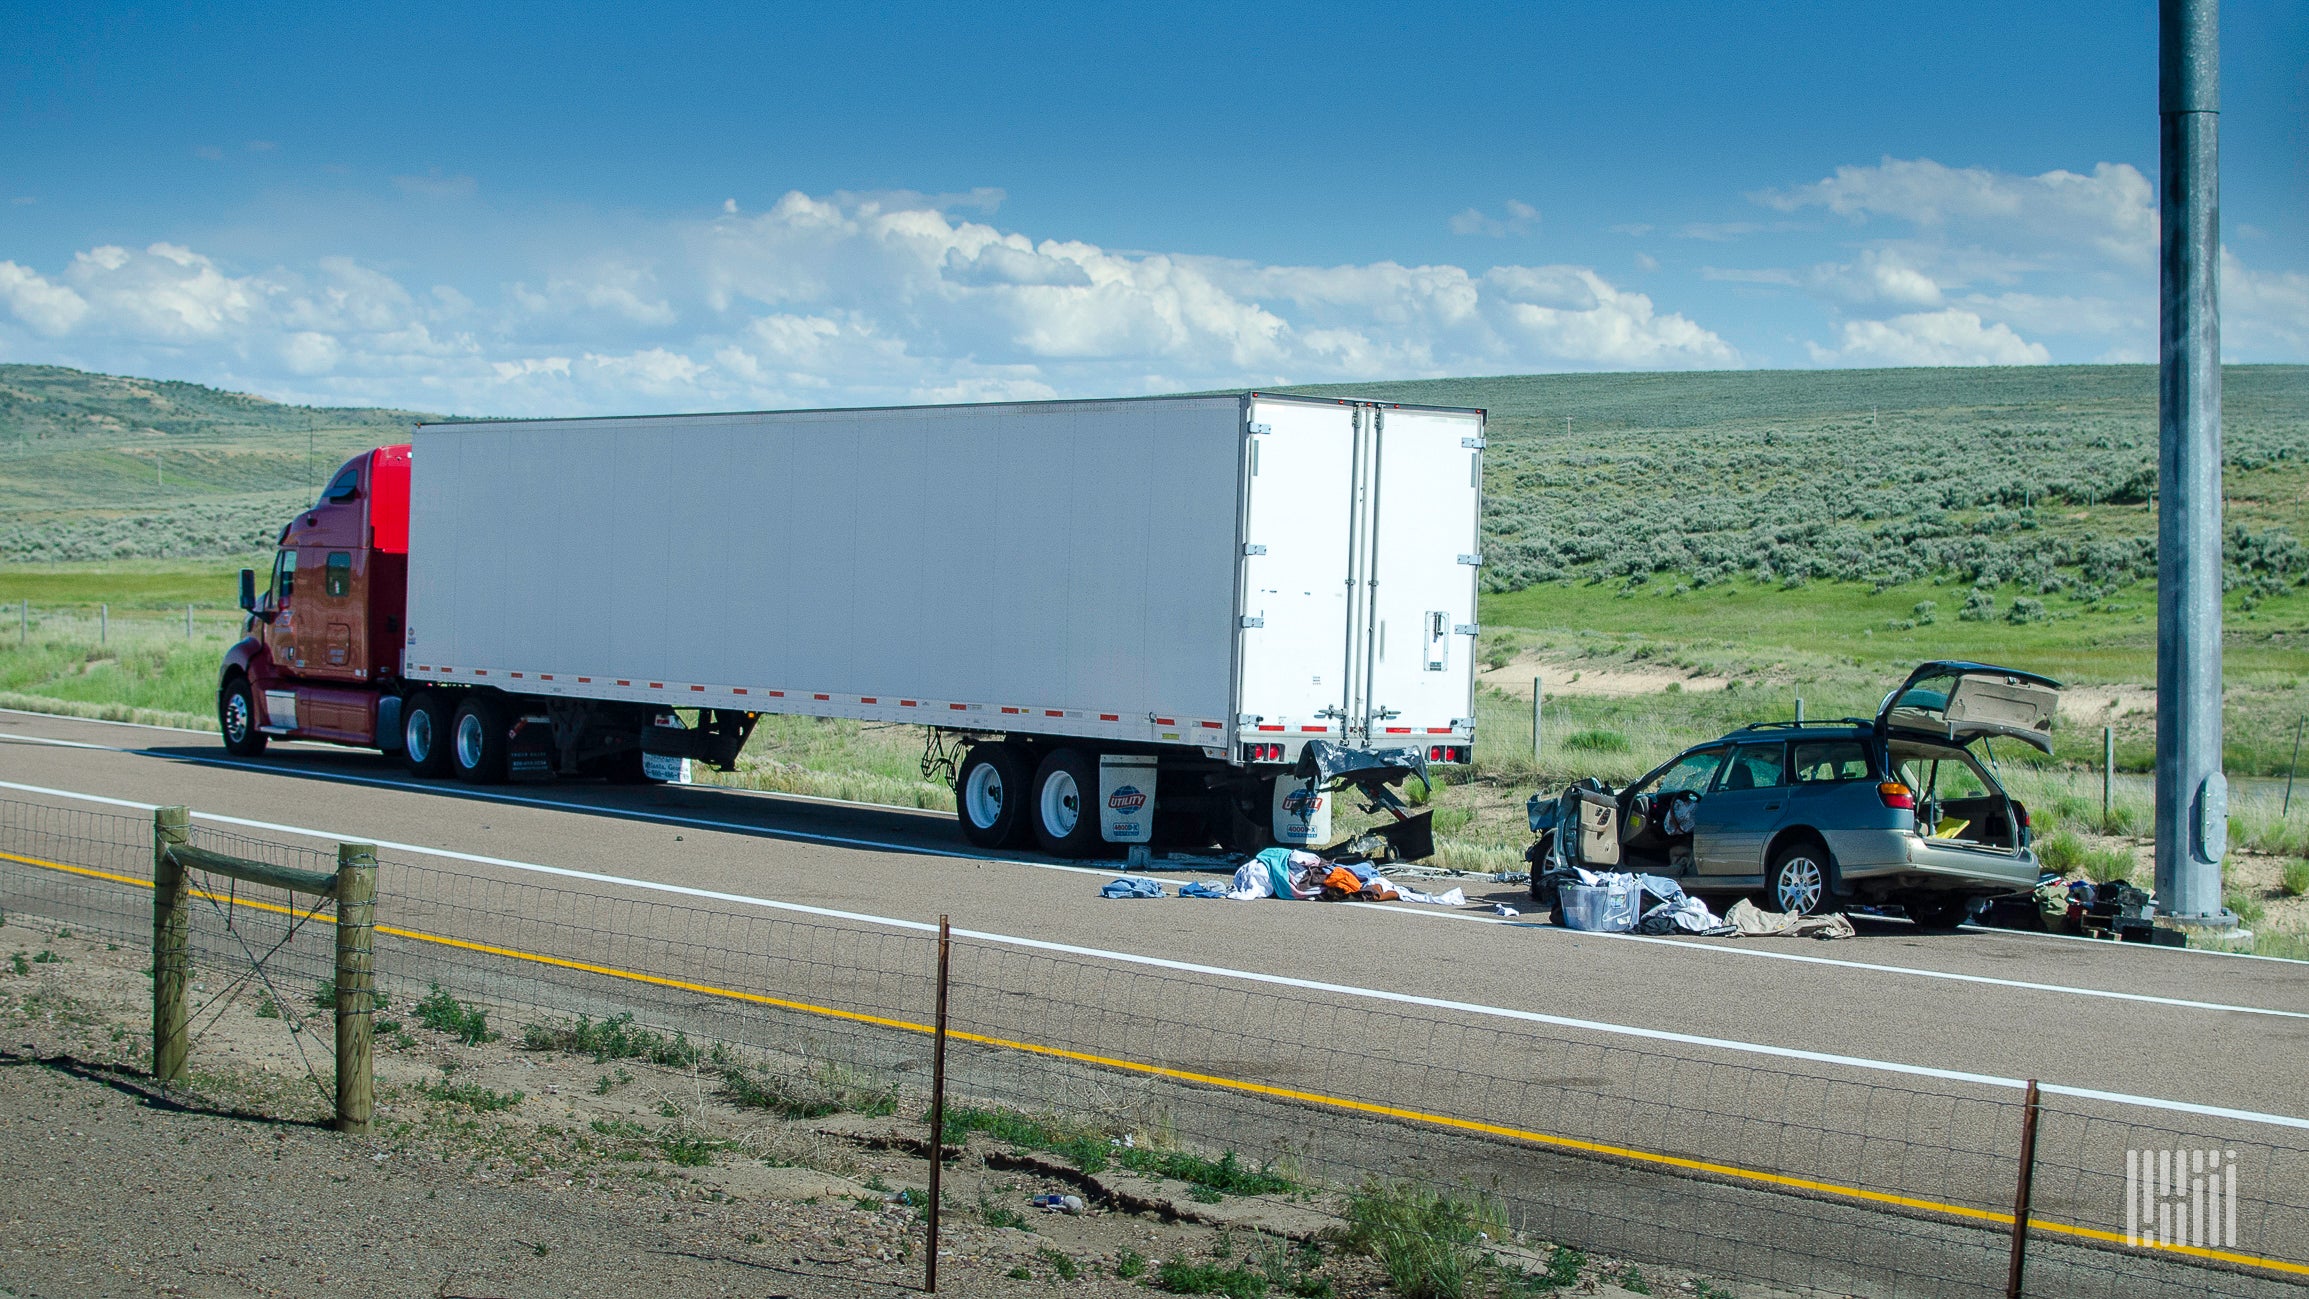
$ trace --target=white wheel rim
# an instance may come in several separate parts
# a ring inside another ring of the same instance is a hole
[[[481,763],[486,739],[483,723],[478,714],[468,713],[457,720],[455,739],[457,756],[461,765],[469,770],[478,768]]]
[[[411,759],[420,763],[429,759],[434,738],[431,714],[427,709],[419,708],[409,714],[405,727],[405,749]]]
[[[1079,788],[1071,773],[1062,768],[1053,772],[1043,785],[1040,798],[1041,812],[1044,826],[1052,838],[1063,839],[1070,837],[1079,825],[1081,813]]]
[[[973,768],[965,783],[964,806],[973,824],[981,829],[991,829],[1002,814],[1005,803],[1006,793],[1001,776],[991,762],[980,764]]]
[[[247,695],[243,691],[236,690],[228,696],[225,712],[225,725],[227,737],[236,742],[245,739],[250,730],[250,708]]]
[[[1820,903],[1823,890],[1821,867],[1808,856],[1797,856],[1783,863],[1775,882],[1775,891],[1782,912],[1809,913]]]

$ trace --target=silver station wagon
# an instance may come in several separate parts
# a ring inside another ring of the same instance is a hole
[[[2027,810],[2004,789],[1996,774],[1995,741],[2008,739],[2049,753],[2059,684],[2041,675],[1976,662],[1938,661],[1920,665],[1870,719],[1756,724],[1686,751],[1616,794],[1616,809],[1595,808],[1602,818],[1616,811],[1617,862],[1584,816],[1578,849],[1565,858],[1595,867],[1666,875],[1695,895],[1750,894],[1771,910],[1807,913],[1858,903],[1899,906],[1919,925],[1948,928],[1966,919],[1974,899],[2033,887],[2039,878]],[[1545,840],[1532,853],[1535,863],[1550,860]],[[1547,890],[1534,870],[1535,897]]]

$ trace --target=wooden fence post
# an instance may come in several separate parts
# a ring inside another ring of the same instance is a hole
[[[184,1080],[188,1053],[188,995],[191,978],[185,871],[169,850],[189,842],[189,809],[182,806],[156,808],[154,815],[154,901],[152,961],[153,993],[153,1078],[164,1086]]]
[[[2027,1084],[2024,1102],[2023,1125],[2006,1294],[2008,1299],[2021,1299],[2026,1246],[2031,1208],[2033,1172],[2039,1109],[2039,1091],[2037,1081],[2031,1078]]]
[[[925,1268],[925,1293],[936,1293],[943,1153],[943,1123],[945,1064],[948,1015],[948,979],[950,963],[950,932],[948,916],[940,917],[933,1058],[933,1091],[930,1110],[930,1160]]]
[[[339,845],[336,891],[336,1127],[346,1133],[363,1134],[370,1132],[374,1102],[372,1065],[374,992],[374,969],[372,947],[376,863],[375,848],[367,844],[345,843]]]

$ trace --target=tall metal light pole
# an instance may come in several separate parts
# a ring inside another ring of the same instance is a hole
[[[2160,0],[2161,308],[2159,511],[2159,638],[2156,755],[2156,890],[2160,911],[2186,923],[2226,927],[2236,924],[2222,904],[2221,862],[2226,850],[2227,789],[2222,770],[2222,495],[2218,310],[2218,0]]]

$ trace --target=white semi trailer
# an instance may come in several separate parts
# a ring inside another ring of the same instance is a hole
[[[412,766],[479,779],[638,769],[643,755],[731,764],[758,714],[791,714],[922,725],[955,782],[962,830],[974,843],[1086,855],[1102,842],[1255,845],[1307,838],[1311,797],[1288,775],[1311,740],[1351,750],[1411,748],[1429,762],[1465,762],[1474,742],[1473,671],[1484,412],[1252,393],[1197,397],[419,425],[408,456],[407,598],[397,665],[379,665],[372,744],[404,750]]]

